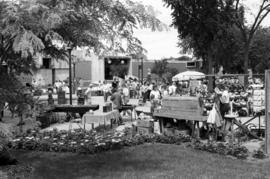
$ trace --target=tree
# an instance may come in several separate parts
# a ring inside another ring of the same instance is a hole
[[[168,63],[167,59],[164,59],[160,60],[156,60],[151,70],[152,73],[157,75],[160,77],[158,78],[162,78],[163,74],[165,74],[167,72],[168,68]]]
[[[250,48],[249,53],[250,66],[254,73],[264,73],[265,70],[270,68],[270,50],[269,52],[270,46],[270,28],[259,28],[257,31],[257,32],[254,37],[253,42]]]
[[[204,62],[204,68],[207,61],[207,70],[209,74],[212,74],[213,60],[216,48],[216,46],[222,38],[232,23],[231,18],[233,14],[233,1],[219,0],[164,0],[165,4],[172,9],[172,16],[173,20],[172,25],[176,27],[178,31],[180,41],[185,40],[179,43],[180,44],[184,45],[186,50],[192,49],[193,53],[199,58],[202,58]]]
[[[166,70],[165,74],[162,75],[162,77],[165,83],[172,83],[172,80],[173,76],[174,76],[179,73],[178,69],[174,68],[172,68],[168,67],[167,72]]]
[[[225,72],[233,74],[234,73],[244,73],[243,62],[243,43],[241,39],[241,35],[239,29],[234,26],[233,26],[227,30],[227,32],[222,39],[219,40],[220,43],[216,45],[215,61],[214,65],[217,72],[221,66],[222,66]]]
[[[249,55],[250,47],[251,47],[254,36],[259,28],[264,19],[267,17],[270,12],[270,1],[268,0],[261,0],[261,2],[254,20],[250,26],[248,25],[244,14],[245,14],[245,10],[244,5],[240,3],[240,0],[236,0],[235,9],[235,18],[234,16],[236,26],[240,29],[244,46],[244,68],[245,74],[248,74],[249,62]],[[245,76],[245,84],[247,84],[248,80],[248,76]]]
[[[233,26],[228,32],[226,36],[220,41],[221,43],[216,45],[217,51],[215,55],[215,61],[214,65],[217,71],[220,66],[224,66],[223,67],[226,73],[237,73],[244,74],[244,51],[245,51],[244,47],[244,43],[242,40],[242,36],[240,31],[237,27]],[[249,51],[250,69],[255,73],[264,73],[264,70],[270,68],[269,64],[270,54],[269,50],[270,46],[270,32],[269,28],[259,28],[254,36],[254,38]]]
[[[144,53],[144,50],[139,39],[134,36],[133,31],[134,28],[150,28],[153,30],[162,30],[167,27],[156,17],[152,6],[145,6],[140,3],[129,0],[124,0],[120,1],[116,0],[34,0],[28,1],[24,0],[12,1],[0,1],[0,66],[6,63],[7,69],[3,75],[15,79],[17,74],[26,73],[32,73],[36,66],[36,62],[35,57],[39,54],[51,56],[54,59],[65,60],[68,56],[67,51],[64,47],[69,45],[72,49],[79,47],[85,48],[90,52],[94,52],[99,55],[106,55],[107,52],[124,52],[128,54]],[[16,84],[10,84],[16,93],[10,92],[6,86],[0,86],[0,103],[10,102],[16,96],[21,98],[15,98],[16,107],[26,103],[28,98],[24,98],[24,94]],[[10,78],[5,78],[6,82]]]
[[[182,61],[191,61],[193,59],[190,57],[186,56],[182,56],[178,58],[175,60]]]
[[[0,2],[1,9],[0,13],[0,25],[2,44],[1,62],[5,61],[11,67],[17,67],[21,65],[14,65],[18,62],[30,70],[29,64],[35,62],[31,59],[39,52],[44,53],[62,60],[66,54],[66,50],[60,47],[64,45],[70,45],[73,47],[88,47],[88,51],[93,51],[100,55],[105,54],[112,51],[117,52],[125,52],[128,54],[142,53],[143,49],[139,40],[133,34],[133,29],[138,27],[147,28],[154,30],[161,30],[166,27],[161,21],[156,18],[152,7],[142,5],[142,4],[128,0],[120,1],[103,0],[97,1],[87,0],[89,1],[82,1],[66,0],[62,1],[48,0],[35,0],[31,1],[20,1],[17,3],[6,1]],[[125,49],[123,43],[127,43],[126,47]]]
[[[138,27],[145,28],[150,28],[153,30],[162,30],[167,27],[156,17],[152,6],[145,6],[139,3],[128,0],[121,1],[115,0],[81,0],[77,1],[73,0],[40,0],[22,1],[0,1],[0,64],[6,63],[8,67],[6,75],[26,73],[31,73],[35,68],[36,64],[35,57],[39,54],[48,55],[55,59],[67,59],[68,55],[65,46],[71,46],[71,48],[81,47],[86,49],[90,52],[94,52],[99,55],[104,55],[108,52],[126,52],[126,54],[131,54],[142,53],[144,50],[139,39],[133,35],[133,29]]]
[[[155,61],[154,65],[151,70],[152,73],[157,75],[159,78],[165,82],[171,82],[172,78],[172,77],[178,73],[178,70],[176,68],[172,68],[168,67],[168,61],[167,59],[163,59],[161,60]]]

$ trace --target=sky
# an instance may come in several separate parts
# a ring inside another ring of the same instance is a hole
[[[142,42],[143,47],[148,51],[146,55],[147,55],[148,59],[156,60],[161,59],[167,57],[177,57],[181,56],[179,47],[177,47],[178,38],[177,37],[178,34],[176,29],[170,27],[169,31],[155,32],[153,32],[149,29],[135,30],[135,36],[139,38]],[[157,16],[161,21],[169,26],[172,22],[172,19],[170,15],[171,11],[170,9],[163,6],[163,4],[162,0],[144,0],[143,3],[147,5],[151,5],[159,12]]]
[[[183,55],[192,56],[191,54],[184,54],[180,53],[181,49],[180,47],[177,47],[178,38],[177,37],[177,30],[171,27],[169,31],[153,32],[149,29],[145,29],[135,30],[135,36],[139,38],[142,42],[143,47],[148,51],[146,55],[147,55],[148,59],[156,60],[164,58],[173,57],[179,57]],[[163,22],[168,25],[171,25],[172,19],[170,15],[171,11],[169,8],[164,7],[162,0],[144,0],[142,1],[138,0],[134,0],[142,2],[147,5],[151,5],[159,12],[157,17]],[[260,0],[242,0],[242,3],[249,9],[249,13],[246,14],[247,20],[249,23],[253,21],[254,15],[257,11]],[[267,18],[263,21],[262,26],[270,26],[270,13]]]

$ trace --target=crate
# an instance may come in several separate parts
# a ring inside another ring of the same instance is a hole
[[[184,135],[185,136],[190,135],[190,130],[186,129],[180,130],[175,129],[174,132],[175,135]]]
[[[145,128],[153,127],[154,126],[153,121],[139,120],[137,120],[137,126],[140,127],[147,127]]]
[[[137,133],[143,135],[148,135],[153,133],[153,128],[151,127],[137,127]]]

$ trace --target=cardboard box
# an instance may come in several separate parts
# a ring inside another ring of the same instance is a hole
[[[175,134],[174,133],[174,129],[172,128],[164,128],[163,131],[164,135],[169,136],[174,136]]]
[[[147,128],[155,126],[153,125],[153,121],[141,120],[137,120],[137,126],[140,127],[146,127]]]
[[[151,127],[137,127],[137,133],[140,134],[144,135],[148,135],[153,133],[153,128]]]

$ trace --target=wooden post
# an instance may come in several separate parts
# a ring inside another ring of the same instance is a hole
[[[270,88],[270,70],[266,70],[265,73],[265,120],[266,124],[264,125],[266,125],[265,140],[265,149],[267,154],[270,154],[270,90],[269,92]]]

